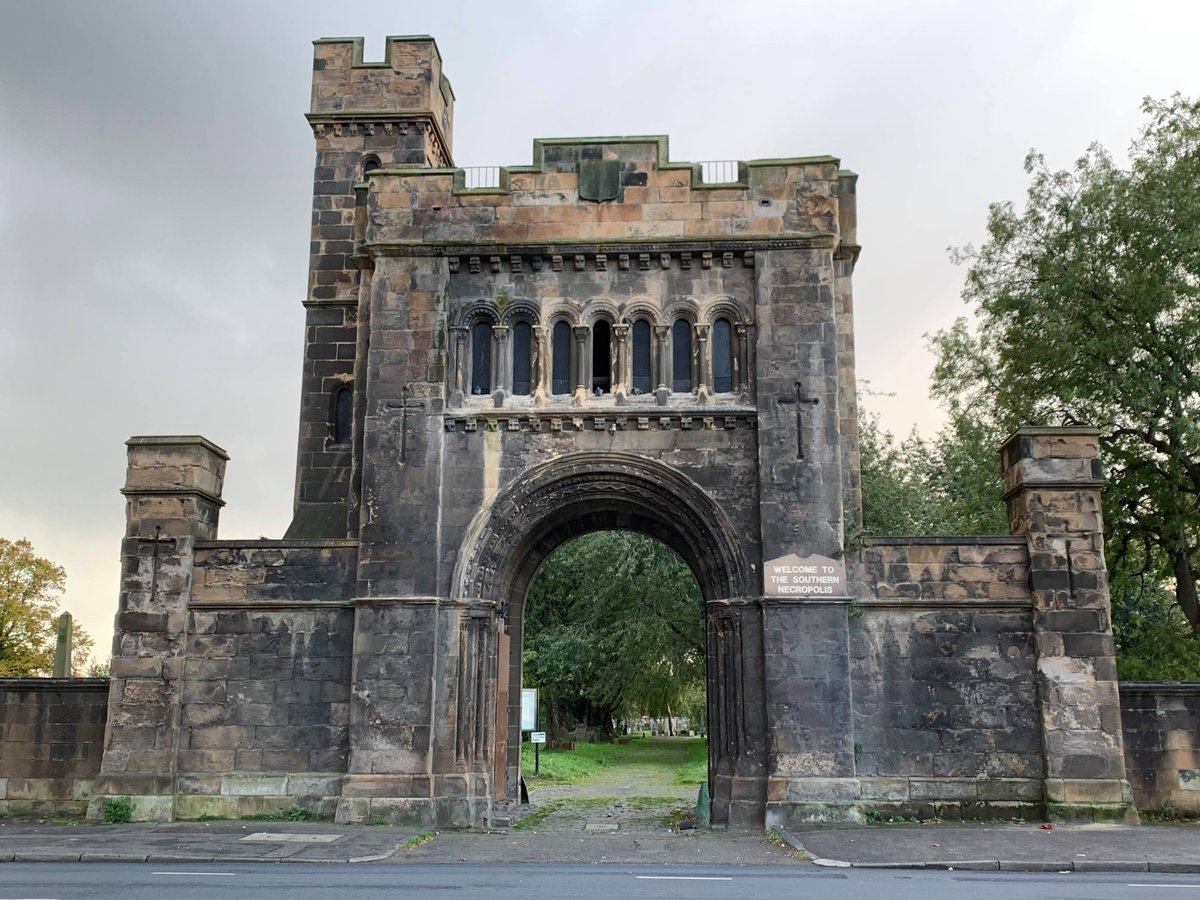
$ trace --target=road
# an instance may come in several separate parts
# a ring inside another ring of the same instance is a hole
[[[272,898],[493,898],[504,900],[611,900],[615,897],[637,900],[843,900],[929,900],[930,896],[976,900],[1127,900],[1131,898],[1200,898],[1200,876],[1173,876],[1148,873],[1046,874],[756,868],[505,865],[325,865],[47,864],[0,864],[0,900],[73,900],[77,898],[118,898],[126,900]]]

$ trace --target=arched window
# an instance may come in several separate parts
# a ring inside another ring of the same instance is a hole
[[[552,384],[551,389],[553,394],[568,394],[572,392],[571,377],[571,327],[566,321],[560,321],[553,327],[552,338]]]
[[[675,321],[671,328],[672,351],[672,392],[689,392],[693,390],[692,375],[692,352],[691,325],[687,320],[680,318]]]
[[[517,395],[527,395],[531,393],[531,324],[525,321],[518,321],[512,328],[512,362],[513,366],[512,377],[512,394]]]
[[[482,395],[491,393],[492,337],[492,326],[490,322],[484,321],[478,321],[471,329],[471,394],[476,395]]]
[[[712,348],[712,369],[713,391],[717,393],[731,392],[733,388],[732,357],[732,331],[730,322],[726,319],[720,318],[713,323],[711,336]]]
[[[332,400],[331,419],[332,443],[340,445],[350,443],[352,428],[352,391],[349,386],[343,385],[335,389]]]
[[[365,158],[362,163],[362,175],[364,179],[373,171],[382,167],[379,158],[372,155]]]
[[[651,375],[651,327],[649,322],[645,320],[638,320],[632,326],[632,387],[634,393],[648,393],[652,390]]]
[[[611,329],[608,321],[600,320],[594,324],[592,334],[592,392],[609,393],[611,389]]]

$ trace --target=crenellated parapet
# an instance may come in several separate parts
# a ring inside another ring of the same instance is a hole
[[[857,176],[840,168],[837,157],[818,156],[736,162],[737,181],[707,182],[700,163],[671,161],[666,136],[535,139],[532,165],[501,167],[497,187],[469,188],[464,170],[453,168],[382,167],[371,172],[364,234],[368,252],[385,252],[389,242],[568,243],[573,241],[713,239],[723,241],[756,238],[783,239],[823,239],[831,249],[857,257],[854,191]]]
[[[384,59],[379,62],[363,62],[363,38],[325,38],[315,41],[311,109],[308,117],[316,129],[353,123],[393,122],[399,118],[427,118],[442,150],[440,164],[449,164],[452,142],[454,93],[442,69],[441,56],[434,38],[424,35],[391,36],[386,39]],[[334,127],[333,134],[343,134],[342,129]]]

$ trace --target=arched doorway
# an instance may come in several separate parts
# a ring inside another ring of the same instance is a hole
[[[529,469],[481,510],[469,529],[454,574],[455,599],[495,604],[500,625],[494,638],[476,642],[482,656],[475,665],[480,671],[496,673],[497,697],[476,697],[481,737],[490,747],[488,767],[494,802],[514,800],[520,773],[519,715],[524,602],[539,566],[564,542],[588,532],[617,529],[644,533],[665,542],[690,566],[699,584],[705,605],[709,740],[709,778],[714,822],[761,823],[765,799],[765,715],[763,703],[761,606],[753,598],[753,577],[730,523],[718,505],[694,482],[666,464],[632,454],[612,451],[571,453]]]

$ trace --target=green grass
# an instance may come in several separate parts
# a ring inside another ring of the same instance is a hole
[[[516,831],[528,831],[538,827],[547,817],[561,810],[572,816],[585,816],[593,809],[602,808],[615,804],[618,799],[614,797],[602,797],[598,798],[562,798],[547,802],[530,813],[516,823],[512,828]]]
[[[635,740],[627,744],[577,744],[575,750],[543,749],[540,754],[540,775],[534,776],[534,747],[529,743],[522,744],[522,772],[530,785],[577,784],[586,781],[605,768],[623,765],[659,766],[673,770],[672,783],[682,785],[698,785],[707,780],[707,750],[704,738],[678,738],[658,739]]]
[[[416,848],[434,839],[440,833],[435,830],[427,830],[419,833],[401,845],[401,851],[408,851]]]

